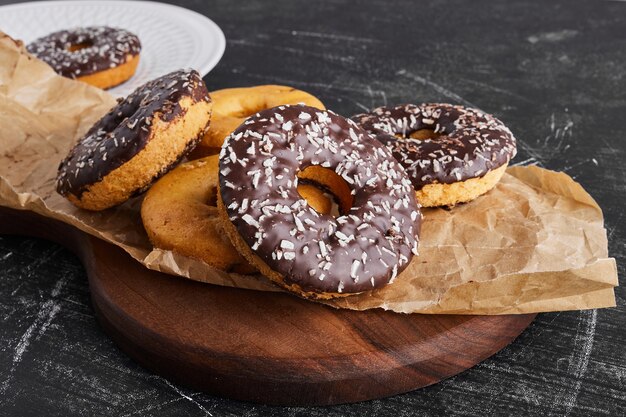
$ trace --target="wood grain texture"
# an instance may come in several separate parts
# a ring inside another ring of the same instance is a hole
[[[623,207],[626,177],[623,111],[626,101],[626,35],[626,3],[613,1],[556,0],[552,1],[440,0],[416,3],[397,0],[378,2],[336,0],[324,2],[292,1],[248,2],[181,0],[176,3],[212,17],[224,30],[228,44],[223,60],[205,79],[210,89],[282,82],[315,94],[330,108],[348,116],[374,106],[415,101],[443,101],[476,105],[502,119],[519,138],[519,152],[514,164],[534,164],[569,173],[585,187],[604,209],[611,256],[616,257],[621,286],[616,289],[617,308],[604,310],[542,314],[507,348],[466,372],[429,387],[387,399],[340,406],[315,408],[259,406],[215,397],[183,388],[148,373],[120,352],[96,324],[90,302],[85,272],[77,258],[53,243],[25,238],[0,236],[0,415],[211,416],[302,416],[425,415],[474,416],[495,415],[554,416],[626,415],[626,293],[623,286],[626,269],[626,220]]]
[[[287,294],[258,292],[203,284],[147,270],[120,249],[77,231],[69,226],[31,213],[0,208],[0,233],[17,233],[58,241],[78,254],[87,270],[93,307],[100,324],[124,352],[150,370],[184,385],[230,398],[279,405],[328,405],[370,400],[402,393],[435,383],[465,370],[495,353],[514,340],[533,320],[536,314],[499,316],[411,315],[397,314],[377,309],[361,312],[340,310],[303,300]]]

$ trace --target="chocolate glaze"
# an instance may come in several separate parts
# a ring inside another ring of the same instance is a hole
[[[57,190],[61,195],[73,194],[79,197],[90,185],[102,180],[102,178],[128,161],[142,150],[152,138],[152,125],[155,117],[167,122],[183,115],[185,110],[178,104],[184,97],[191,97],[193,102],[210,101],[207,89],[199,74],[194,70],[187,69],[173,72],[151,81],[138,88],[126,98],[122,100],[97,122],[74,147],[60,164],[57,179]],[[193,148],[200,138],[196,138],[187,148],[187,152]],[[161,175],[167,171],[162,169]]]
[[[130,56],[137,56],[141,50],[141,44],[137,36],[123,29],[100,26],[95,27],[85,27],[55,32],[34,41],[27,46],[28,51],[51,66],[58,74],[70,78],[75,78],[88,75],[119,66],[127,62]],[[86,45],[86,47],[73,51],[69,50],[72,46]]]
[[[421,216],[413,188],[402,167],[385,147],[351,121],[331,112],[300,105],[285,105],[263,111],[249,118],[227,138],[220,154],[220,194],[230,219],[246,243],[265,263],[284,277],[285,282],[298,284],[304,291],[356,293],[380,287],[392,281],[407,265],[417,250]],[[353,191],[353,205],[346,214],[336,217],[317,213],[297,192],[298,172],[313,164],[333,170],[345,180]]]
[[[407,104],[391,108],[379,107],[368,113],[356,115],[352,117],[362,128],[373,134],[392,151],[393,155],[404,167],[417,191],[427,184],[438,183],[448,184],[486,175],[490,171],[507,163],[516,155],[516,141],[512,133],[503,123],[493,116],[476,109],[447,104]],[[411,133],[421,129],[429,129],[441,135],[435,138],[421,140],[408,137]]]

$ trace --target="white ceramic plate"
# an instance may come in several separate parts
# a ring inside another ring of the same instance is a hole
[[[131,79],[119,86],[108,91],[115,96],[125,96],[139,86],[147,81],[177,69],[192,67],[204,76],[218,63],[225,49],[225,37],[220,28],[211,20],[204,16],[190,10],[162,3],[138,1],[114,1],[63,1],[33,2],[10,5],[0,7],[0,30],[13,37],[28,43],[40,37],[55,31],[80,26],[101,25],[124,28],[134,33],[139,37],[142,44],[140,63],[135,74]]]

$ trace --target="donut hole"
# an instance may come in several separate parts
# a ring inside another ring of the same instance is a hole
[[[321,214],[326,214],[335,217],[342,215],[348,214],[353,205],[353,197],[351,193],[351,189],[347,182],[333,170],[316,165],[311,165],[300,171],[298,175],[299,183],[298,191],[301,197],[305,199],[313,208]]]
[[[339,206],[336,197],[321,185],[308,180],[300,180],[297,189],[300,196],[307,201],[308,205],[317,212],[324,215],[330,215],[337,218],[340,214]]]
[[[254,115],[260,111],[264,110],[262,106],[256,106],[252,107],[246,107],[234,113],[233,112],[233,117],[237,118],[238,119],[245,119]]]
[[[75,44],[70,45],[67,49],[70,52],[76,52],[93,46],[94,45],[93,41],[89,40]]]
[[[283,104],[295,104],[296,102],[293,96],[293,92],[298,90],[294,88],[289,88],[273,86],[269,86],[264,89],[268,91],[260,91],[255,94],[253,93],[245,97],[240,99],[239,103],[240,109],[233,109],[232,114],[235,117],[243,119],[252,116],[261,111]]]
[[[419,140],[434,139],[440,137],[442,134],[434,131],[433,129],[424,128],[409,132],[408,136],[399,134],[395,135],[400,138],[410,138]]]
[[[206,199],[204,203],[208,206],[211,207],[217,207],[217,187],[212,187],[208,190]]]
[[[239,101],[232,101],[230,109],[226,109],[228,115],[236,119],[245,119],[256,114],[257,113],[268,108],[268,104],[266,102],[262,97],[256,96],[249,96],[244,98]]]

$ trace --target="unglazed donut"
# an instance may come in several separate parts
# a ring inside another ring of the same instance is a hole
[[[449,206],[470,201],[492,189],[503,175],[509,162],[516,155],[516,141],[512,133],[503,123],[493,116],[476,109],[447,104],[424,104],[418,105],[408,104],[391,108],[381,107],[373,110],[369,113],[353,116],[353,120],[387,146],[397,160],[401,162],[415,187],[419,203],[424,207]]]
[[[264,275],[279,285],[303,297],[324,299],[358,293],[381,287],[393,281],[417,252],[421,216],[414,189],[400,164],[393,157],[390,151],[351,121],[333,113],[306,106],[283,106],[263,111],[248,119],[227,138],[220,154],[218,205],[227,233],[237,250]],[[329,188],[341,202],[341,214],[337,217],[318,213],[297,193],[298,177],[304,173],[305,179],[318,182]]]
[[[278,85],[262,85],[253,87],[233,88],[218,90],[210,93],[214,105],[211,125],[201,141],[189,157],[193,159],[218,153],[226,137],[231,133],[248,117],[260,111],[281,105],[292,104],[303,104],[321,109],[325,109],[324,105],[315,97],[308,93],[291,87]]]
[[[218,155],[214,155],[182,164],[166,174],[150,187],[143,200],[141,208],[141,215],[144,227],[154,247],[172,251],[188,257],[198,259],[215,268],[228,272],[250,274],[257,271],[235,249],[224,232],[222,222],[218,214],[217,203],[218,175]],[[321,190],[313,185],[298,184],[298,192],[319,213],[330,213],[331,203]]]
[[[147,192],[141,205],[141,215],[144,227],[150,240],[155,247],[176,252],[182,255],[200,260],[217,269],[245,274],[256,271],[242,258],[224,233],[217,206],[218,170],[218,155],[208,157],[181,164],[158,180]]]
[[[34,41],[27,46],[28,51],[48,64],[60,75],[82,81],[100,88],[107,89],[120,84],[129,79],[135,72],[140,59],[141,44],[137,36],[123,29],[100,26],[78,28],[55,32]]]
[[[203,81],[195,70],[178,70],[147,83],[120,102],[96,123],[74,147],[60,165],[57,178],[57,191],[79,207],[90,210],[101,210],[117,205],[142,192],[155,180],[169,170],[196,145],[209,123],[211,115],[211,101]]]

